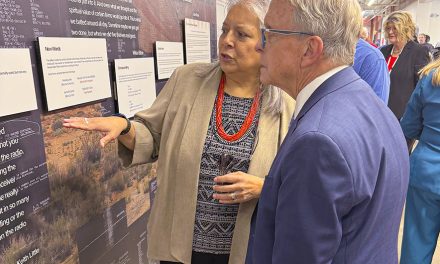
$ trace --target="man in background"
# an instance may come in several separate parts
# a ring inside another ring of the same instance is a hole
[[[376,48],[367,43],[364,39],[360,38],[357,43],[354,57],[354,61],[353,68],[360,77],[370,85],[377,96],[387,105],[389,96],[390,88],[390,78],[385,59],[381,52]]]
[[[433,45],[429,43],[430,39],[429,35],[422,33],[420,33],[417,38],[419,44],[426,48],[430,53],[431,54],[433,54],[435,49]]]
[[[429,43],[430,38],[429,38],[430,37],[424,33],[420,33],[419,35],[418,33],[417,40],[420,45],[429,47],[433,45]],[[428,39],[427,37],[428,36]]]

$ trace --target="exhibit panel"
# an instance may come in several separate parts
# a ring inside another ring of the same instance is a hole
[[[179,65],[183,65],[185,36],[183,30],[186,18],[203,25],[203,43],[209,43],[209,49],[203,48],[203,60],[207,61],[207,53],[216,58],[216,0],[59,0],[9,0],[0,2],[0,263],[147,263],[147,223],[156,187],[156,164],[147,164],[123,169],[117,154],[117,143],[112,143],[103,148],[98,145],[101,134],[63,128],[63,119],[71,117],[94,117],[109,116],[116,112],[126,112],[130,117],[138,110],[148,108],[173,70],[168,68],[158,79],[156,42],[180,43]],[[131,67],[138,68],[133,71],[124,71]],[[162,58],[161,63],[171,63]]]
[[[151,58],[142,58],[120,59],[115,60],[115,67],[116,99],[118,107],[118,112],[123,114],[129,118],[133,117],[135,113],[150,107],[156,98],[155,77],[154,59],[150,57]]]
[[[185,18],[184,23],[185,47],[186,63],[204,62],[207,63],[211,62],[210,36],[210,24],[207,22],[191,19]]]
[[[29,51],[28,49],[19,49],[0,49],[0,58],[3,58],[0,62],[0,88],[0,105],[2,106],[0,109],[0,117],[37,109],[36,97]]]
[[[111,97],[111,93],[108,64],[106,40],[103,38],[68,38],[38,37],[38,51],[42,75],[42,84],[45,94],[47,110],[50,111],[99,100]]]
[[[169,78],[175,69],[184,64],[184,59],[183,42],[177,42],[157,41],[155,44],[156,49],[155,50],[157,73],[158,79],[165,79]]]

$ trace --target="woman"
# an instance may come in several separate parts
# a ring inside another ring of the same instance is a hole
[[[238,0],[231,5],[223,25],[219,43],[219,64],[196,64],[183,66],[174,72],[150,109],[139,112],[131,123],[119,117],[85,119],[75,118],[65,120],[65,127],[102,131],[108,134],[101,139],[101,146],[116,138],[120,141],[119,152],[125,166],[158,160],[158,188],[148,224],[148,257],[166,263],[244,263],[249,235],[250,219],[261,190],[264,176],[268,173],[272,161],[287,131],[294,107],[294,102],[278,89],[261,86],[259,80],[260,56],[254,48],[260,40],[260,28],[268,3],[260,0]]]
[[[420,140],[410,158],[411,171],[409,187],[407,195],[402,249],[401,264],[412,263],[431,263],[440,230],[440,116],[440,58],[422,69],[420,81],[411,97],[401,122],[403,131],[409,142],[415,139]]]
[[[390,74],[390,93],[388,105],[399,120],[402,116],[409,98],[414,89],[418,80],[418,71],[429,62],[429,52],[420,45],[414,42],[413,38],[415,31],[415,24],[410,13],[403,11],[397,11],[390,14],[385,21],[383,30],[387,39],[390,44],[381,48],[381,51],[384,56],[387,63]]]

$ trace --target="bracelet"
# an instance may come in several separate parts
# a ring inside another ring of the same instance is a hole
[[[119,118],[124,118],[126,120],[127,124],[126,128],[120,133],[120,135],[124,135],[128,133],[130,131],[131,127],[131,123],[129,119],[123,114],[119,113],[116,113],[111,116],[121,117]]]

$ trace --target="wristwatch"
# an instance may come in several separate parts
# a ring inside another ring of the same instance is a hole
[[[130,131],[131,127],[131,123],[130,121],[124,114],[120,113],[116,113],[111,116],[121,117],[119,118],[124,118],[126,120],[127,124],[126,128],[120,133],[120,135],[124,135],[128,133]]]

